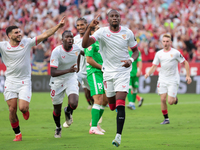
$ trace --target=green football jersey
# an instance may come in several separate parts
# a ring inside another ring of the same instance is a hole
[[[84,49],[85,55],[85,57],[88,56],[92,57],[98,64],[102,65],[103,63],[103,61],[100,53],[99,52],[99,43],[97,40],[96,42],[87,48]],[[87,75],[89,75],[95,72],[101,72],[101,70],[94,67],[87,63],[86,70],[87,68]]]
[[[143,61],[142,60],[141,56],[141,52],[139,50],[139,55],[137,59],[132,63],[132,71],[130,72],[130,76],[136,76],[137,72],[137,62]],[[133,52],[131,51],[129,51],[130,58],[132,56]]]

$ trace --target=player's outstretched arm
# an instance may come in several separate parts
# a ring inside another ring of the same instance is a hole
[[[156,65],[152,65],[152,66],[149,71],[149,72],[145,74],[145,79],[146,79],[156,70],[157,66]]]
[[[85,48],[86,48],[93,44],[94,42],[95,44],[95,40],[93,38],[89,37],[89,36],[91,32],[91,28],[92,28],[99,24],[99,21],[97,20],[100,15],[100,14],[96,16],[92,21],[88,27],[83,37],[82,43],[82,47]]]
[[[186,60],[182,63],[184,63],[186,71],[186,80],[189,85],[192,81],[192,79],[190,77],[190,69],[189,64]]]
[[[64,26],[65,22],[65,16],[64,16],[59,23],[55,26],[47,30],[43,33],[41,35],[37,36],[37,42],[38,44],[42,41],[54,34],[58,29]]]
[[[68,73],[76,72],[77,70],[76,64],[72,65],[69,69],[63,70],[57,70],[57,68],[53,67],[51,67],[51,76],[54,77],[55,77]]]

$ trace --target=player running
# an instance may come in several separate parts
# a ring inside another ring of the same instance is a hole
[[[4,93],[4,97],[6,102],[7,102],[9,109],[9,119],[14,132],[15,132],[15,139],[12,141],[22,141],[22,135],[20,129],[19,122],[17,114],[17,104],[18,102],[19,108],[19,109],[22,113],[25,120],[28,120],[30,115],[29,112],[29,104],[31,100],[32,93],[31,80],[31,73],[30,54],[31,48],[55,33],[58,29],[64,26],[65,22],[65,17],[63,17],[59,23],[57,25],[38,36],[31,39],[32,38],[23,38],[22,40],[22,34],[20,29],[16,26],[10,26],[6,29],[6,33],[10,41],[6,41],[0,42],[0,52],[2,56],[3,61],[7,69],[6,72],[6,77]],[[17,103],[18,98],[19,100]]]
[[[108,17],[109,27],[104,27],[97,30],[90,38],[89,36],[92,28],[96,26],[100,22],[97,20],[100,15],[97,16],[90,24],[84,35],[82,45],[85,49],[97,41],[99,41],[99,46],[103,61],[103,67],[102,67],[105,86],[108,89],[106,94],[108,99],[110,109],[114,111],[117,107],[117,133],[114,140],[112,142],[113,145],[117,147],[121,144],[121,136],[125,119],[125,101],[127,94],[129,90],[130,72],[132,68],[131,65],[133,61],[137,59],[138,55],[137,42],[132,31],[127,28],[120,25],[121,20],[119,12],[116,10],[109,10]],[[128,51],[128,46],[132,49],[133,53],[132,57],[129,56]]]
[[[178,102],[177,93],[180,81],[180,77],[178,71],[178,63],[182,63],[185,65],[186,73],[186,80],[189,85],[192,81],[190,77],[190,68],[188,63],[178,50],[171,48],[171,36],[167,34],[165,34],[162,39],[162,43],[164,47],[165,48],[157,52],[153,61],[153,64],[148,73],[145,74],[145,78],[149,77],[156,69],[160,63],[161,67],[157,84],[157,90],[161,100],[161,110],[165,119],[164,120],[161,124],[168,124],[170,123],[168,115],[167,105],[166,101],[167,95],[168,97],[168,103],[171,105],[175,104],[175,106]]]
[[[63,44],[56,47],[52,52],[51,59],[50,58],[51,76],[50,83],[49,83],[51,87],[51,96],[54,108],[53,115],[54,121],[56,125],[56,129],[54,137],[56,138],[60,138],[61,136],[61,132],[62,128],[60,122],[61,111],[63,100],[64,96],[65,98],[65,93],[67,94],[68,98],[68,106],[64,108],[66,120],[64,124],[62,125],[65,127],[69,127],[72,123],[72,116],[73,110],[74,110],[78,107],[79,90],[76,71],[77,71],[76,63],[77,59],[78,56],[81,50],[80,49],[77,45],[73,44],[74,43],[72,31],[67,30],[63,32],[62,37],[62,42]]]

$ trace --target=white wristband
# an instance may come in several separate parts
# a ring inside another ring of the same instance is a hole
[[[128,59],[131,60],[132,64],[134,61],[135,60],[131,57]]]

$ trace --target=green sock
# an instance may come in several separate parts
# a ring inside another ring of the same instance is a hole
[[[131,102],[135,103],[136,99],[136,97],[137,93],[133,93],[132,95],[133,97],[133,101]]]
[[[131,92],[131,89],[129,89],[128,97],[128,101],[131,102],[133,102],[133,98],[134,100],[133,95]]]
[[[99,119],[100,119],[104,111],[105,107],[106,106],[101,105],[100,108],[100,112]]]
[[[90,127],[97,127],[97,124],[99,120],[100,110],[100,105],[96,104],[94,104],[91,111],[92,117],[92,126]]]

